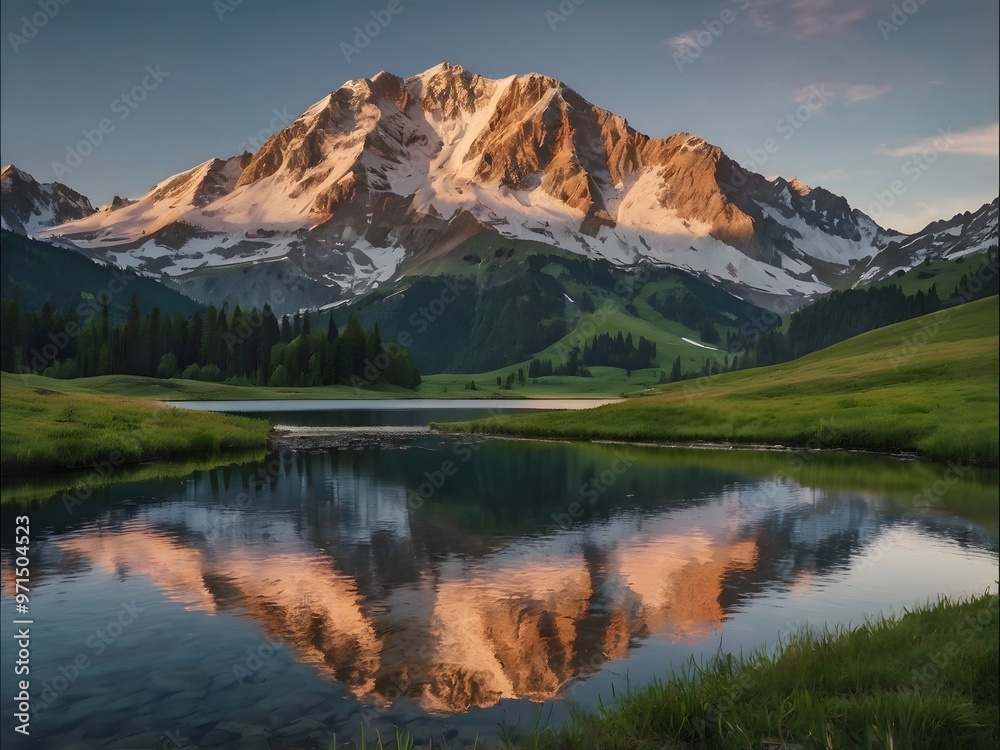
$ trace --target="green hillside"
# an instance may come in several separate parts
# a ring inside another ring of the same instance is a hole
[[[34,374],[1,373],[0,381],[5,389],[10,384],[20,383],[34,388],[69,394],[108,395],[162,401],[261,400],[411,398],[417,395],[414,391],[388,385],[371,388],[356,388],[352,386],[334,385],[315,387],[279,387],[236,385],[177,378],[166,379],[129,375],[109,375],[69,379],[57,379]]]
[[[602,260],[590,260],[545,244],[485,235],[472,240],[455,253],[430,261],[397,283],[379,289],[337,311],[338,322],[356,314],[366,327],[378,321],[383,337],[413,340],[407,346],[422,373],[486,373],[524,366],[534,357],[552,358],[555,366],[566,362],[570,348],[581,348],[599,333],[642,336],[658,345],[654,368],[669,370],[678,356],[684,373],[701,371],[706,360],[724,359],[727,338],[763,315],[764,311],[686,272],[674,269],[647,269],[627,271]],[[705,349],[682,341],[684,337],[721,350]]]
[[[116,319],[123,319],[133,296],[137,297],[141,311],[145,313],[157,306],[163,315],[171,315],[178,312],[189,315],[203,308],[200,304],[158,281],[94,262],[79,252],[62,248],[7,231],[1,231],[0,240],[0,298],[16,300],[25,310],[38,310],[48,301],[56,310],[77,311],[79,319],[97,314],[99,298],[104,294],[108,296],[111,315]]]
[[[191,412],[144,400],[76,393],[64,393],[37,387],[42,378],[26,382],[15,376],[4,374],[0,393],[0,407],[3,417],[0,427],[0,464],[5,475],[82,468],[104,462],[113,468],[157,459],[195,457],[203,459],[229,451],[264,450],[272,426],[266,421],[211,412]]]
[[[993,297],[863,334],[789,363],[656,387],[645,397],[592,410],[510,417],[437,427],[464,431],[528,436],[649,441],[707,441],[743,444],[780,444],[812,447],[917,452],[935,460],[959,459],[994,465],[998,464],[998,297]]]
[[[927,292],[933,284],[941,295],[945,294],[956,287],[964,275],[972,271],[982,262],[991,257],[995,259],[996,255],[995,247],[955,259],[948,258],[933,260],[928,260],[904,272],[895,274],[877,282],[860,284],[864,287],[874,287],[899,286],[905,294],[911,295],[919,291]]]

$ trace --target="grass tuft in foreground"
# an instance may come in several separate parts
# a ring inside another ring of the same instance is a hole
[[[74,469],[100,464],[113,468],[155,459],[211,456],[227,450],[262,449],[266,446],[271,427],[267,421],[215,413],[180,410],[145,401],[81,394],[67,394],[26,385],[16,376],[4,374],[0,394],[0,465],[5,476],[35,472]]]
[[[721,656],[704,665],[693,664],[683,673],[626,696],[594,713],[579,713],[561,730],[545,730],[521,740],[520,748],[597,750],[660,748],[804,748],[984,749],[997,747],[1000,718],[998,707],[998,595],[987,594],[962,601],[943,600],[890,619],[880,618],[854,628],[819,634],[804,632],[794,636],[773,655],[761,651],[747,657]]]

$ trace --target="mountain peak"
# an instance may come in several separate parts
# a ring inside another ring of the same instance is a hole
[[[1,171],[3,201],[0,207],[3,228],[24,234],[28,234],[69,221],[82,218],[94,213],[94,208],[86,197],[58,182],[41,184],[31,175],[9,163]]]
[[[441,74],[446,74],[459,77],[465,75],[477,75],[467,70],[462,66],[444,61],[412,77],[420,79],[428,79]]]
[[[598,107],[557,79],[534,72],[493,80],[446,61],[406,79],[384,70],[346,83],[311,106],[249,155],[210,161],[164,180],[140,200],[51,231],[99,253],[129,253],[128,264],[182,277],[216,266],[245,267],[283,258],[334,297],[354,295],[456,249],[481,233],[547,243],[564,250],[626,266],[648,263],[681,268],[742,290],[759,300],[826,292],[830,287],[813,272],[813,264],[846,268],[876,254],[886,239],[884,230],[841,197],[793,178],[770,180],[748,171],[698,135],[685,132],[654,139],[631,128],[624,117]],[[168,238],[169,255],[160,249],[160,236]]]
[[[0,173],[0,179],[4,180],[5,187],[7,185],[9,180],[18,179],[28,182],[37,183],[37,181],[29,174],[18,168],[12,164],[5,165]]]
[[[797,177],[794,176],[788,180],[788,185],[794,190],[801,195],[804,196],[808,195],[813,190]]]

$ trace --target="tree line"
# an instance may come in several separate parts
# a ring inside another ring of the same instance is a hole
[[[625,337],[620,330],[615,337],[607,332],[594,336],[592,340],[584,345],[583,354],[583,366],[609,366],[629,370],[646,369],[654,366],[656,357],[656,344],[640,335],[636,346],[630,331]]]
[[[353,315],[342,332],[331,314],[326,316],[325,327],[314,328],[309,312],[277,318],[266,303],[262,310],[210,306],[203,312],[164,316],[156,306],[144,316],[134,295],[122,323],[111,318],[107,297],[101,300],[99,312],[80,323],[75,313],[64,313],[46,302],[40,310],[27,311],[15,299],[3,299],[0,327],[0,369],[13,372],[33,372],[56,378],[71,378],[118,374],[224,382],[241,385],[310,386],[341,384],[360,386],[386,384],[415,389],[421,376],[406,350],[394,341],[383,342],[377,323],[366,331]]]
[[[730,342],[730,351],[742,349],[745,353],[734,358],[732,369],[766,366],[793,360],[863,333],[951,307],[998,294],[997,256],[995,248],[988,253],[986,258],[963,275],[953,291],[942,299],[934,283],[926,293],[921,290],[909,295],[896,285],[833,292],[791,315],[786,332],[775,328],[735,346]]]

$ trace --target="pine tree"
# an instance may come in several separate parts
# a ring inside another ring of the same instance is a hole
[[[677,382],[682,379],[681,360],[679,355],[675,360],[675,361],[672,367],[669,380],[672,382]]]

